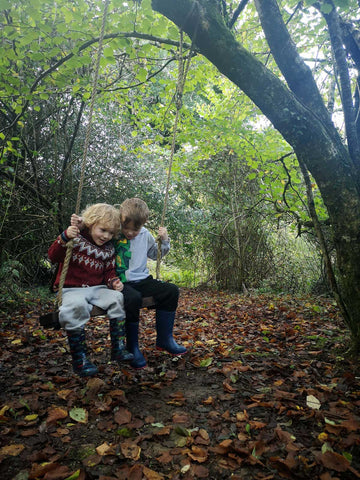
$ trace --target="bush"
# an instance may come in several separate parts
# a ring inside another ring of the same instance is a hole
[[[0,267],[0,302],[4,310],[10,309],[16,305],[16,302],[21,294],[21,287],[22,279],[24,271],[24,267],[19,261],[13,260],[6,260]]]
[[[273,265],[270,274],[263,280],[259,289],[260,292],[280,292],[296,294],[304,294],[313,292],[315,288],[323,277],[321,265],[321,255],[314,245],[301,237],[295,237],[293,233],[283,228],[276,234],[272,234],[271,238],[273,258]]]

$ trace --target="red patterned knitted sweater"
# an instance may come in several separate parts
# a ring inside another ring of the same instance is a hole
[[[106,285],[112,289],[112,283],[117,277],[115,269],[115,252],[113,244],[111,241],[101,246],[94,244],[90,235],[86,229],[74,240],[74,245],[65,282],[64,287],[83,287],[101,285]],[[59,267],[54,285],[54,290],[57,290],[66,253],[66,243],[68,239],[65,231],[60,235],[50,247],[48,251],[48,257],[52,263],[58,263]]]

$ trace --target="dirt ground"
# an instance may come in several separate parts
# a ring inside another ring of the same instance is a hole
[[[62,331],[45,330],[39,327],[40,306],[33,305],[14,314],[0,316],[0,480],[76,480],[87,480],[230,479],[263,480],[280,479],[343,480],[360,478],[360,382],[357,362],[342,355],[349,339],[332,299],[245,297],[220,292],[183,290],[177,317],[176,338],[188,348],[188,354],[177,358],[155,350],[154,312],[142,310],[141,344],[149,366],[140,372],[110,362],[108,323],[106,318],[94,318],[87,328],[88,344],[92,350],[91,355],[100,372],[92,379],[81,379],[72,373],[66,338]]]

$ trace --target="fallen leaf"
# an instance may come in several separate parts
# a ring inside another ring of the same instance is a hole
[[[202,463],[206,461],[208,457],[208,452],[205,450],[201,448],[196,446],[192,446],[191,451],[190,451],[187,453],[190,458],[199,463]]]
[[[115,455],[116,453],[116,451],[117,445],[107,444],[109,443],[105,442],[99,446],[95,449],[97,454],[101,456],[110,455]]]
[[[308,395],[306,398],[306,402],[308,407],[317,410],[321,408],[321,404],[319,400],[316,397],[312,395]]]
[[[25,446],[21,444],[13,444],[2,447],[0,450],[0,455],[9,456],[17,456],[24,450]]]
[[[164,478],[164,476],[144,466],[143,469],[143,474],[146,478],[148,480],[163,480]]]
[[[344,472],[349,469],[350,465],[350,462],[342,455],[335,452],[327,451],[326,453],[322,454],[317,457],[320,462],[327,468],[339,472]]]
[[[120,445],[121,451],[125,458],[132,459],[130,460],[137,461],[140,457],[141,449],[136,443],[132,442],[122,442]]]
[[[85,409],[81,408],[74,408],[70,410],[69,415],[75,422],[86,424],[88,421],[88,413]]]
[[[56,408],[52,408],[49,410],[49,414],[46,420],[46,424],[49,425],[55,423],[60,420],[65,418],[68,416],[68,412],[66,409],[59,407],[54,407]]]
[[[56,465],[56,467],[47,472],[44,476],[44,480],[64,480],[68,477],[71,476],[71,471],[68,466],[62,465]]]
[[[120,407],[118,411],[115,412],[114,416],[114,420],[120,425],[122,425],[127,424],[131,422],[132,415],[131,412],[123,407]]]

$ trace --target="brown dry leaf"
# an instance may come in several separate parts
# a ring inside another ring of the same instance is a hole
[[[204,429],[199,429],[199,435],[205,440],[209,440],[209,436],[208,432]]]
[[[204,429],[200,429],[197,435],[195,436],[194,441],[195,444],[205,445],[209,445],[210,443],[210,438],[208,432]]]
[[[360,429],[360,424],[356,419],[352,418],[353,419],[346,420],[341,423],[341,427],[346,428],[347,431],[349,432],[356,431]]]
[[[98,413],[102,412],[106,412],[111,410],[111,403],[112,401],[110,397],[107,397],[103,400],[94,400],[93,403],[93,411],[98,414]]]
[[[210,448],[210,450],[217,454],[224,455],[229,452],[231,446],[233,442],[232,440],[228,439],[221,442],[221,443],[212,448]]]
[[[125,393],[124,391],[120,389],[115,389],[117,390],[112,390],[109,395],[112,397],[116,397],[125,398]]]
[[[228,392],[229,393],[236,393],[237,391],[237,389],[233,387],[226,381],[224,381],[223,384],[224,391]]]
[[[208,452],[205,450],[201,448],[196,446],[192,446],[191,451],[187,452],[188,456],[195,461],[196,461],[199,463],[203,463],[207,460],[208,456]]]
[[[241,365],[236,369],[240,372],[246,372],[253,369],[252,368],[252,367],[248,365]]]
[[[136,443],[129,441],[125,441],[120,444],[121,451],[125,458],[128,458],[132,460],[137,461],[140,457],[141,449]]]
[[[104,381],[97,377],[93,378],[90,378],[87,383],[86,385],[88,389],[88,393],[92,396],[94,396],[106,385]]]
[[[38,429],[28,429],[21,431],[20,434],[23,437],[30,437],[37,434],[38,433]]]
[[[106,442],[95,448],[97,454],[101,456],[110,455],[115,455],[116,453],[116,445],[110,444],[109,444]]]
[[[279,390],[278,389],[274,391],[274,397],[277,399],[292,400],[296,398],[297,396],[297,394],[290,392]]]
[[[57,394],[62,400],[66,400],[69,395],[74,391],[70,389],[65,389],[57,392]]]
[[[245,409],[244,412],[240,412],[236,413],[236,420],[239,421],[247,421],[248,419],[248,415]]]
[[[228,409],[227,411],[226,411],[222,414],[222,418],[226,420],[229,420],[230,418],[230,413]]]
[[[191,422],[191,418],[189,414],[185,413],[175,413],[172,418],[173,423],[188,424]]]
[[[68,412],[66,409],[59,407],[55,407],[48,410],[48,418],[46,419],[46,423],[47,425],[55,423],[59,420],[66,418],[68,416]]]
[[[63,480],[70,476],[73,473],[67,466],[63,465],[56,465],[56,467],[45,473],[44,480]]]
[[[168,370],[165,374],[164,378],[167,380],[172,381],[176,378],[177,378],[178,374],[177,371],[173,370]]]
[[[67,435],[71,432],[70,431],[68,428],[59,428],[58,427],[57,432],[60,436]]]
[[[132,415],[130,411],[123,407],[120,407],[118,411],[115,412],[114,416],[114,420],[120,425],[124,425],[130,423],[131,419],[132,419]]]
[[[286,478],[291,479],[293,478],[291,470],[293,467],[293,460],[288,461],[280,458],[281,457],[270,457],[269,459],[272,465],[277,469],[281,476],[282,477]]]
[[[250,420],[249,423],[253,430],[254,429],[261,429],[266,427],[267,425],[267,423],[262,422],[258,421],[254,421]]]
[[[171,431],[171,427],[167,426],[161,428],[156,430],[154,433],[155,435],[160,436],[169,435]]]
[[[273,382],[274,386],[281,386],[284,382],[286,380],[282,379],[280,379]]]
[[[338,472],[344,472],[349,469],[350,466],[350,462],[342,455],[335,452],[328,451],[318,456],[318,459],[326,468],[334,470]]]
[[[165,464],[169,463],[173,461],[173,455],[170,454],[169,451],[165,451],[158,457],[156,457],[156,459],[159,463],[164,464]]]
[[[289,432],[283,430],[279,427],[275,429],[275,433],[276,433],[280,441],[285,444],[290,443],[292,443],[294,440]]]
[[[196,479],[197,478],[205,478],[205,479],[209,477],[209,469],[201,465],[193,465],[193,471]]]
[[[186,401],[186,400],[183,393],[181,392],[176,392],[171,394],[170,393],[170,397],[174,400],[172,400],[166,403],[168,404],[183,405]]]
[[[143,480],[143,465],[137,464],[136,464],[132,466],[128,473],[128,476],[123,480]]]
[[[38,464],[36,463],[32,464],[31,470],[29,476],[30,479],[33,479],[42,478],[46,473],[52,471],[50,470],[56,469],[59,465],[55,463],[51,462],[44,462],[46,463]]]
[[[24,450],[25,446],[21,444],[13,444],[2,447],[0,450],[0,455],[9,456],[17,456]]]
[[[164,478],[164,476],[144,466],[143,469],[143,474],[146,478],[148,480],[163,480]]]

